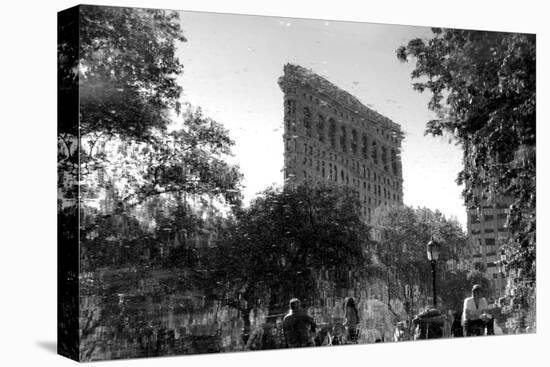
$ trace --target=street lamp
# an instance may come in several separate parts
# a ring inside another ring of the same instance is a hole
[[[433,283],[433,305],[436,309],[437,302],[436,295],[437,297],[436,290],[436,261],[438,260],[440,252],[440,244],[433,239],[428,242],[427,247],[427,256],[429,261],[430,261],[432,273]]]

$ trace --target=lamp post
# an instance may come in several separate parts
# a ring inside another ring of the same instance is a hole
[[[495,262],[498,268],[500,278],[499,281],[499,292],[502,296],[503,292],[505,295],[506,282],[505,280],[507,276],[506,263],[507,265],[507,258],[505,253],[501,253],[500,256],[500,260]]]
[[[433,304],[434,308],[437,308],[437,304],[436,281],[436,263],[439,257],[440,251],[440,244],[432,238],[427,245],[427,255],[429,262],[430,260],[433,282]]]

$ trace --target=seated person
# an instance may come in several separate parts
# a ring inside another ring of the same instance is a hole
[[[405,326],[405,322],[401,321],[397,323],[397,326],[394,332],[394,341],[401,341],[408,340],[409,338],[408,331]]]
[[[488,307],[487,300],[483,297],[481,297],[481,286],[477,284],[472,287],[472,296],[465,299],[463,309],[462,320],[466,337],[467,336],[476,335],[483,335],[486,327],[487,331],[487,335],[494,335],[493,324],[494,321],[492,317],[488,312]]]
[[[284,316],[283,323],[283,328],[287,347],[295,348],[298,347],[305,347],[314,346],[313,338],[310,335],[310,333],[315,333],[316,325],[312,318],[302,309],[300,302],[296,297],[290,301],[289,307],[290,306],[289,312]]]

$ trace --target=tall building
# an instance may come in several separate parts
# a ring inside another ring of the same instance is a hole
[[[297,65],[287,64],[284,68],[284,74],[279,80],[279,85],[284,94],[284,158],[285,162],[284,175],[286,184],[296,183],[309,179],[327,181],[355,188],[362,204],[361,213],[368,223],[372,220],[375,208],[381,205],[403,205],[403,190],[402,167],[400,154],[403,135],[398,124],[363,105],[357,98],[335,86],[327,80],[309,70]]]
[[[473,269],[481,271],[489,281],[491,285],[491,292],[493,296],[499,296],[504,294],[506,283],[505,275],[499,271],[498,267],[495,263],[500,260],[500,255],[499,248],[509,239],[509,232],[506,227],[506,223],[509,207],[512,202],[511,198],[500,198],[493,203],[490,203],[486,201],[481,203],[478,209],[468,209],[467,224],[468,237],[472,251],[472,263]]]

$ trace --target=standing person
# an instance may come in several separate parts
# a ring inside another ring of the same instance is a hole
[[[463,332],[463,328],[461,324],[461,317],[459,313],[458,312],[454,312],[453,317],[454,317],[451,326],[451,336],[454,337],[462,337],[464,336]]]
[[[359,323],[359,314],[353,298],[351,297],[347,297],[344,303],[344,308],[345,312],[343,325],[346,327],[347,333],[347,338],[353,343],[357,342],[358,335],[358,331],[357,327]]]
[[[314,346],[314,343],[310,335],[310,331],[315,334],[316,325],[312,318],[302,309],[299,299],[294,298],[289,301],[289,310],[283,319],[283,330],[287,347],[293,348]]]
[[[481,296],[481,287],[479,284],[475,284],[472,289],[472,296],[465,299],[464,302],[462,320],[466,336],[477,335],[483,335],[484,328],[487,328],[487,335],[494,335],[493,324],[493,317],[487,313],[488,307],[487,300]]]

